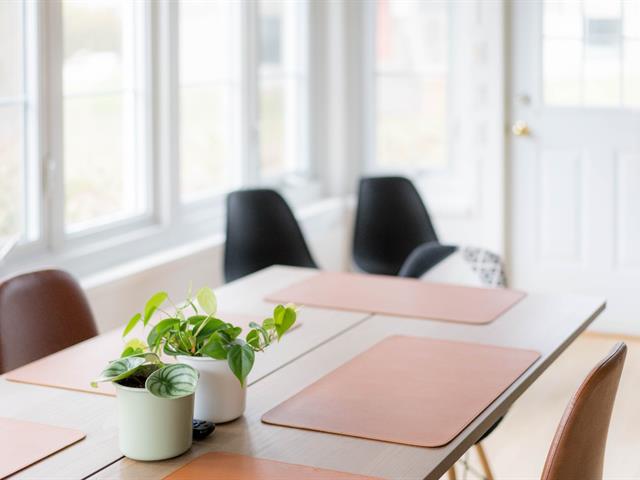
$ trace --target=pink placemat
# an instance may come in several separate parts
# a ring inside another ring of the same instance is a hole
[[[325,308],[354,311],[473,324],[489,324],[527,295],[522,292],[506,289],[479,288],[427,282],[421,280],[379,275],[336,272],[321,272],[268,295],[266,301],[290,303]]]
[[[194,480],[198,479],[215,480],[376,480],[371,477],[367,477],[346,473],[307,466],[286,463],[243,455],[221,452],[212,452],[200,456],[176,471],[165,477],[164,480]]]
[[[420,337],[393,336],[385,339],[266,413],[261,420],[266,423],[422,447],[438,447],[449,443],[514,382],[541,356],[533,351],[485,345],[439,340]]]
[[[3,441],[0,450],[0,479],[5,478],[57,452],[83,439],[86,435],[82,432],[76,430],[7,418],[0,418],[0,437]]]
[[[122,338],[122,329],[117,329],[90,339],[68,348],[18,368],[4,374],[4,378],[10,381],[111,396],[115,396],[115,389],[111,383],[100,383],[97,388],[91,387],[90,382],[97,377],[109,362],[119,357],[123,349],[125,342]],[[246,333],[246,329],[251,321],[259,322],[263,319],[255,315],[235,314],[220,314],[221,319],[243,327],[243,333]],[[137,332],[133,331],[127,338],[135,338]],[[139,334],[139,338],[146,338],[146,334]],[[174,361],[170,358],[164,358],[168,362]]]

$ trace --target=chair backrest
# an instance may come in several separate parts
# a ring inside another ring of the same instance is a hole
[[[230,193],[227,197],[227,217],[224,268],[226,281],[228,282],[275,264],[317,268],[298,224],[291,210],[283,197],[274,190],[266,189],[255,189],[253,190],[241,190]]]
[[[573,397],[564,413],[549,451],[542,476],[542,480],[565,480],[569,479],[592,480],[602,480],[605,449],[611,415],[626,355],[627,348],[624,343],[618,343],[607,356],[589,374]]]
[[[0,284],[0,374],[58,351],[94,336],[98,333],[93,316],[83,291],[77,282],[68,273],[57,270],[44,270],[11,277]]]
[[[420,278],[433,267],[452,254],[457,250],[457,246],[447,245],[443,245],[436,242],[430,242],[425,244],[421,245],[414,249],[403,264],[398,274],[400,277],[416,278]]]
[[[437,242],[429,242],[418,247],[411,253],[404,263],[398,275],[402,277],[421,278],[431,282],[446,283],[491,288],[507,288],[507,279],[503,262],[500,256],[482,247],[444,245]]]
[[[369,177],[360,180],[354,236],[353,255],[356,266],[366,272],[391,275],[397,275],[403,263],[412,251],[421,244],[439,240],[421,197],[411,181],[403,177]]]

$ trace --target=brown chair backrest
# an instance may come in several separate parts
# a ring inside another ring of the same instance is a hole
[[[43,270],[12,277],[0,283],[0,373],[14,369],[94,336],[98,333],[93,316],[83,291],[79,284],[68,273],[57,270]]]
[[[611,415],[626,355],[627,348],[624,343],[618,343],[607,356],[592,370],[573,397],[566,410],[560,423],[548,454],[541,480],[602,480],[605,449]]]

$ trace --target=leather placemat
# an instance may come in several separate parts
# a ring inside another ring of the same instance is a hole
[[[203,455],[174,472],[164,478],[164,480],[192,480],[196,479],[217,480],[348,480],[374,480],[373,477],[368,477],[312,467],[286,463],[224,452],[211,452]]]
[[[90,382],[98,376],[109,362],[119,357],[123,349],[125,342],[122,338],[122,328],[108,332],[18,368],[4,374],[4,378],[10,381],[111,396],[115,396],[115,387],[109,382],[100,383],[97,388],[91,387]],[[221,314],[221,318],[243,327],[243,334],[251,321],[261,322],[261,318],[254,315],[234,314]],[[127,338],[136,338],[135,330]],[[139,334],[139,338],[146,338],[146,334]],[[170,358],[164,358],[168,362],[174,361]]]
[[[388,276],[339,272],[320,272],[308,278],[268,295],[266,301],[279,302],[290,302],[302,305],[335,309],[420,318],[475,324],[486,324],[494,320],[524,297],[525,293],[507,289],[492,289],[433,283],[420,280]]]
[[[387,338],[343,365],[263,415],[262,421],[266,423],[423,447],[438,447],[449,443],[541,356],[533,351],[418,337],[393,336]]]
[[[0,437],[3,441],[0,450],[0,479],[5,478],[57,452],[85,438],[85,433],[76,430],[7,418],[0,418]]]

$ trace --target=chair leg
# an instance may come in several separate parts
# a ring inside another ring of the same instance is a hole
[[[455,465],[448,470],[448,479],[451,480],[456,480],[457,478],[456,476]]]
[[[477,451],[481,465],[485,475],[486,480],[494,480],[493,474],[491,469],[485,452],[483,448],[481,443],[477,443],[475,447]]]

